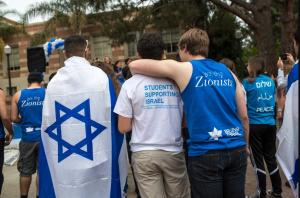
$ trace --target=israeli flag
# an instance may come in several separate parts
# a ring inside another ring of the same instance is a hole
[[[299,101],[298,84],[299,75],[298,70],[298,63],[293,68],[288,77],[288,81],[286,99],[285,106],[283,123],[277,135],[278,141],[279,139],[279,144],[276,156],[279,163],[292,188],[295,197],[298,197],[299,181],[299,167],[298,144],[299,144],[298,139],[299,132],[298,113],[298,105]]]
[[[100,69],[90,65],[84,58],[78,57],[72,57],[65,62],[65,66],[58,71],[47,87],[43,110],[42,130],[41,137],[39,167],[39,196],[42,198],[86,198],[122,198],[127,175],[128,165],[126,146],[124,136],[117,131],[117,116],[113,112],[116,99],[115,93],[111,81],[104,72]]]

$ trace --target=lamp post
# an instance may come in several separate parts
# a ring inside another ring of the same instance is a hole
[[[11,81],[10,66],[10,64],[9,57],[12,51],[10,46],[8,45],[7,44],[4,48],[4,51],[7,57],[7,70],[8,74],[9,88],[9,95],[12,96]]]

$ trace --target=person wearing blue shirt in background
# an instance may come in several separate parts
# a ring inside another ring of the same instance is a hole
[[[272,78],[263,73],[265,64],[263,58],[259,57],[251,57],[248,62],[248,68],[249,77],[243,80],[243,84],[246,91],[247,99],[247,105],[250,128],[250,138],[249,142],[252,150],[254,159],[256,166],[256,172],[258,179],[259,187],[257,197],[262,198],[266,197],[266,173],[264,163],[265,160],[268,169],[272,184],[272,192],[270,192],[270,196],[276,198],[281,196],[282,191],[280,174],[275,155],[276,151],[276,133],[275,110],[275,98],[276,90],[275,83]]]
[[[43,103],[45,95],[45,89],[41,87],[42,85],[43,77],[41,73],[37,72],[31,72],[28,77],[29,87],[18,92],[13,96],[12,100],[11,113],[11,117],[12,121],[16,123],[20,123],[22,130],[22,137],[20,142],[19,147],[20,154],[17,167],[20,174],[20,184],[21,198],[27,198],[31,182],[32,174],[36,173],[37,167],[39,146],[41,129]],[[38,186],[38,179],[37,184]]]

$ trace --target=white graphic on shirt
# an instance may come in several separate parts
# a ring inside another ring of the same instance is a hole
[[[257,99],[257,101],[264,100],[270,100],[274,97],[271,95],[267,96],[267,93],[264,93],[264,97],[262,93]]]
[[[215,139],[213,140],[218,141],[219,137],[222,137],[222,130],[218,130],[214,127],[213,131],[212,132],[208,132],[211,137],[210,139]]]
[[[26,133],[29,133],[34,131],[34,128],[32,127],[27,127],[26,129]]]
[[[234,128],[224,129],[225,134],[228,136],[235,137],[235,136],[239,136],[243,135],[239,133],[240,129],[241,128],[238,127]]]
[[[269,81],[263,81],[259,82],[256,82],[256,88],[258,88],[271,87],[272,85],[273,84]]]

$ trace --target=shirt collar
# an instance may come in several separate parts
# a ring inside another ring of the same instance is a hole
[[[90,64],[85,58],[76,56],[73,56],[69,58],[64,62],[65,66],[76,66],[87,65],[89,66]]]

